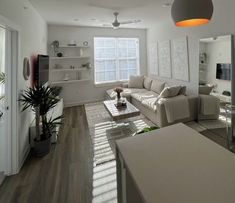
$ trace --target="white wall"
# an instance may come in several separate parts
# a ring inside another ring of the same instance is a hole
[[[20,63],[18,67],[18,93],[25,89],[29,84],[29,82],[24,81],[22,71],[23,73],[23,57],[30,57],[34,54],[47,54],[47,24],[43,19],[27,0],[0,0],[0,14],[18,26],[20,30]],[[19,143],[19,166],[21,165],[29,146],[28,130],[33,117],[30,111],[22,113],[19,105],[18,119]],[[29,7],[26,9],[24,9],[24,6]]]
[[[207,64],[206,81],[211,84],[215,84],[217,85],[216,90],[218,93],[222,93],[224,91],[230,91],[231,93],[231,81],[219,80],[216,79],[216,64],[219,63],[231,63],[231,41],[219,41],[221,42],[216,42],[208,43],[206,44]]]
[[[204,38],[224,35],[231,34],[235,34],[235,21],[232,19],[235,19],[235,15],[234,11],[235,5],[235,1],[224,0],[226,1],[216,1],[214,4],[214,13],[212,21],[207,25],[198,27],[186,28],[177,28],[173,23],[171,17],[170,10],[165,12],[168,12],[169,18],[165,19],[160,22],[156,22],[156,25],[154,25],[147,31],[148,51],[150,48],[150,44],[154,42],[159,41],[170,39],[173,39],[181,37],[188,36],[189,46],[189,56],[190,78],[190,82],[186,83],[178,81],[171,79],[165,79],[170,84],[183,84],[187,85],[188,89],[188,93],[198,94],[199,69],[199,39]]]
[[[55,40],[59,40],[62,43],[67,43],[71,40],[75,40],[80,44],[84,41],[88,41],[89,45],[91,48],[91,63],[93,68],[94,52],[93,41],[94,37],[136,37],[140,39],[140,73],[146,76],[147,70],[147,62],[146,39],[146,30],[136,29],[120,29],[116,30],[108,28],[102,28],[80,27],[70,26],[48,25],[48,42],[50,43]],[[96,86],[94,84],[94,69],[92,69],[92,81],[89,82],[69,84],[63,85],[62,95],[65,101],[65,105],[69,106],[89,102],[97,101],[103,99],[105,94],[105,90],[109,89],[114,87],[116,85]]]

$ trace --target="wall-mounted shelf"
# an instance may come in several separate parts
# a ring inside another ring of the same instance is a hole
[[[58,60],[71,59],[88,59],[91,57],[87,56],[69,56],[67,57],[50,57],[50,59],[54,60]]]
[[[60,81],[55,81],[51,82],[52,85],[67,84],[75,83],[80,82],[86,82],[91,80],[89,79],[82,79],[78,80],[66,80],[62,81],[64,80]]]
[[[59,48],[91,48],[88,46],[74,46],[64,45],[60,45]]]
[[[73,72],[85,70],[90,70],[88,68],[84,68],[80,67],[82,68],[70,69],[53,69],[50,71],[55,72]]]

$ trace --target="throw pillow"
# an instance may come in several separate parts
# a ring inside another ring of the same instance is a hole
[[[158,94],[160,94],[164,88],[165,86],[165,82],[157,81],[159,80],[153,80],[151,86],[150,90],[156,92]]]
[[[129,80],[129,84],[128,87],[130,88],[134,88],[143,89],[144,76],[130,76]]]
[[[150,91],[152,82],[152,79],[148,77],[144,77],[144,88],[148,90],[149,91]]]
[[[186,86],[181,86],[181,88],[179,92],[179,95],[186,95]]]
[[[180,90],[181,90],[181,86],[175,86],[171,87],[167,87],[165,88],[164,89],[159,96],[161,98],[167,98],[174,97],[178,95]]]
[[[208,95],[210,94],[213,88],[213,86],[199,86],[199,94]]]

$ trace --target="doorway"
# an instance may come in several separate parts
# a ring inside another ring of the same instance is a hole
[[[12,29],[4,24],[0,24],[0,185],[3,181],[5,176],[14,174],[18,172],[18,147],[17,114],[18,110],[17,105],[17,76],[18,54],[18,32]],[[0,23],[2,22],[0,17]]]

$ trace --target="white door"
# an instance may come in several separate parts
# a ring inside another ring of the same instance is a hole
[[[7,173],[8,169],[8,152],[9,130],[9,123],[10,125],[9,118],[10,118],[9,113],[9,109],[10,99],[8,91],[9,89],[10,79],[11,77],[10,70],[8,70],[7,58],[8,56],[7,51],[8,53],[7,42],[7,32],[5,28],[1,27],[0,28],[0,175],[5,174]]]

